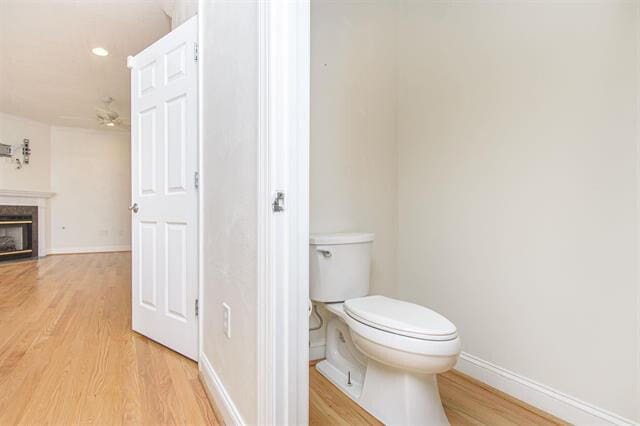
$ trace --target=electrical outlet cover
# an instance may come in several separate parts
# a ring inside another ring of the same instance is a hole
[[[224,332],[226,337],[230,339],[231,337],[231,308],[225,303],[223,303],[223,326]]]

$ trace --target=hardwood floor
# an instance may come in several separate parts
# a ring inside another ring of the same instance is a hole
[[[0,265],[0,425],[27,424],[67,424],[90,423],[102,425],[129,424],[219,424],[197,376],[197,364],[131,331],[130,272],[130,257],[128,253],[106,253],[77,255],[49,256],[42,260]]]
[[[556,418],[462,374],[455,372],[449,372],[439,376],[439,389],[447,417],[452,425],[488,425],[495,426],[518,425],[563,425],[567,423]],[[382,425],[379,421],[351,400],[316,370],[314,366],[310,364],[310,425]]]
[[[0,425],[27,424],[149,424],[219,424],[198,377],[195,363],[148,339],[131,331],[130,256],[127,252],[96,254],[51,256],[41,260],[0,265]],[[485,425],[562,424],[559,420],[459,374],[449,373],[440,377],[440,391],[449,420],[455,425]],[[350,400],[315,370],[310,367],[310,425],[349,425],[380,424],[376,419]]]

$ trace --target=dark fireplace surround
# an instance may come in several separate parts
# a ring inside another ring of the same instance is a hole
[[[19,228],[21,232],[22,244],[10,250],[0,248],[0,262],[17,259],[36,257],[38,256],[38,206],[22,206],[0,205],[0,237],[5,235],[7,229],[11,227],[14,231]]]

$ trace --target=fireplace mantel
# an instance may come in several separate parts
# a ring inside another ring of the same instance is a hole
[[[46,233],[45,230],[47,222],[48,212],[48,200],[56,194],[52,192],[16,190],[12,190],[0,189],[0,205],[38,206],[38,256],[42,257],[47,255]]]
[[[0,197],[8,197],[12,198],[16,197],[23,198],[35,198],[46,199],[50,198],[56,194],[52,192],[33,191],[15,190],[6,190],[0,189]]]

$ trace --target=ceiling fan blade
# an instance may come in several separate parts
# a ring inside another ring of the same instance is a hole
[[[98,116],[107,119],[114,120],[118,118],[119,117],[119,113],[115,111],[96,107],[95,109],[97,117]]]
[[[91,118],[82,117],[72,116],[59,116],[60,119],[67,120],[73,120],[88,121],[92,121],[95,119]]]

